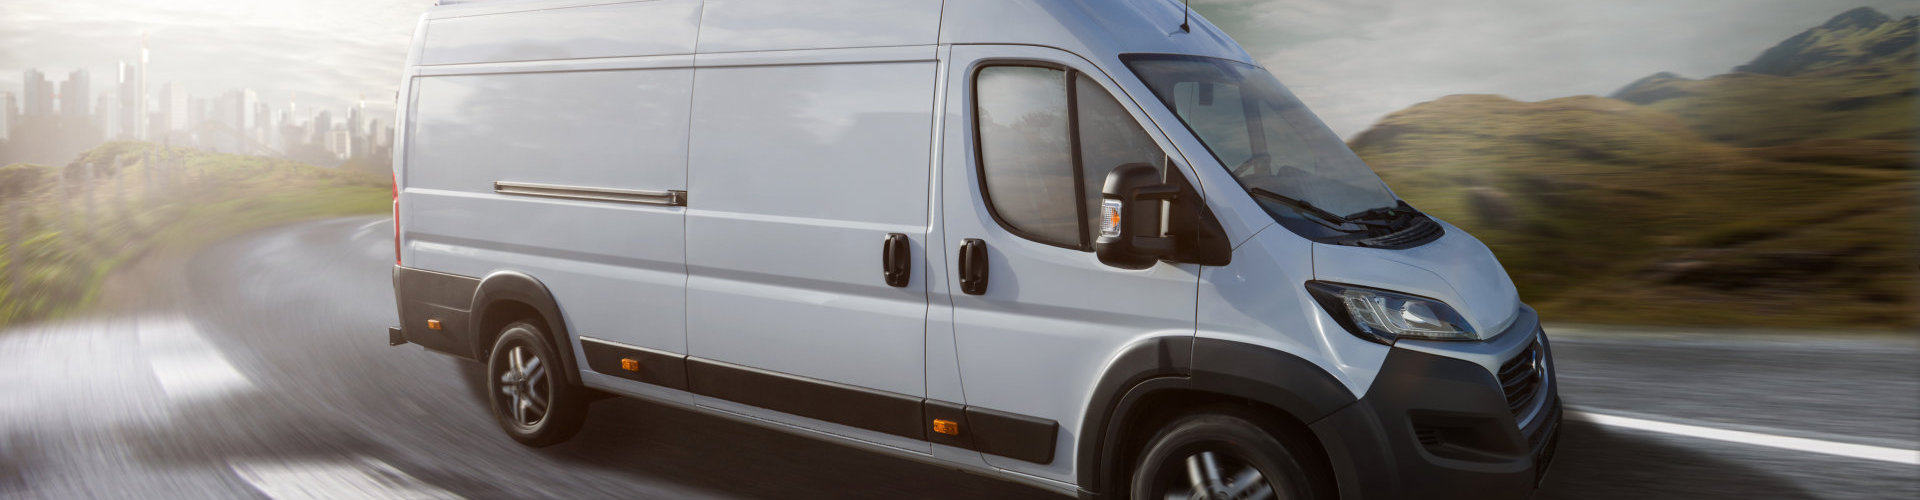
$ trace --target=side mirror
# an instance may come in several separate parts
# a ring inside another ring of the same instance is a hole
[[[1132,163],[1115,168],[1105,179],[1100,208],[1100,233],[1094,245],[1095,252],[1102,263],[1124,269],[1146,269],[1159,260],[1174,257],[1180,248],[1175,239],[1168,235],[1167,207],[1178,198],[1182,190],[1177,186],[1163,182],[1159,170],[1147,163]]]

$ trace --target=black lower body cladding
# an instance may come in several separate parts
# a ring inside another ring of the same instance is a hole
[[[1342,498],[1389,499],[1524,499],[1532,495],[1551,460],[1561,417],[1557,386],[1548,363],[1542,370],[1538,409],[1517,414],[1510,409],[1500,381],[1482,365],[1402,348],[1392,349],[1370,390],[1361,400],[1310,425],[1325,447],[1338,473]]]
[[[407,341],[432,350],[467,359],[475,359],[471,306],[474,296],[480,284],[479,279],[400,266],[394,266],[393,271],[393,282],[402,334]],[[437,321],[440,327],[436,329],[429,327],[429,320]]]

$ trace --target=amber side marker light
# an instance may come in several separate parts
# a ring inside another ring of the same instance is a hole
[[[933,431],[940,434],[951,435],[959,435],[959,426],[957,422],[941,419],[935,419],[933,422]]]
[[[640,364],[637,359],[628,358],[624,358],[620,360],[621,368],[626,371],[636,372],[640,371]]]
[[[431,330],[442,330],[443,326],[441,321],[436,319],[428,319],[427,322],[427,327]]]

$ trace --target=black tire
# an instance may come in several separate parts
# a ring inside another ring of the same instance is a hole
[[[505,327],[489,353],[485,379],[490,409],[501,428],[516,441],[531,447],[544,447],[567,441],[578,432],[586,417],[590,392],[567,381],[555,350],[548,342],[548,336],[538,327],[528,322],[516,322]]]
[[[1129,480],[1129,497],[1135,500],[1181,498],[1217,500],[1247,498],[1263,498],[1288,500],[1332,498],[1317,493],[1312,480],[1287,446],[1248,416],[1228,410],[1189,414],[1176,419],[1160,430],[1145,446]],[[1196,477],[1208,487],[1197,487],[1193,484]],[[1215,474],[1205,474],[1209,461]],[[1193,461],[1198,469],[1188,467],[1188,461]],[[1263,484],[1268,493],[1260,497]],[[1250,470],[1258,476],[1243,476]]]

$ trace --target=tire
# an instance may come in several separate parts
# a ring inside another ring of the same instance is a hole
[[[1128,482],[1130,497],[1135,500],[1186,499],[1194,500],[1255,499],[1293,500],[1331,498],[1319,495],[1306,471],[1282,442],[1249,418],[1230,411],[1218,411],[1192,414],[1176,419],[1161,430],[1146,444]]]
[[[548,336],[537,326],[526,322],[517,322],[505,326],[489,353],[486,375],[487,392],[491,410],[498,424],[514,440],[531,447],[543,447],[567,441],[579,431],[587,413],[590,391],[567,382],[555,351],[547,340]]]

